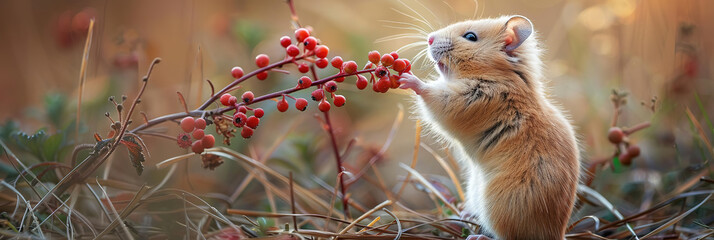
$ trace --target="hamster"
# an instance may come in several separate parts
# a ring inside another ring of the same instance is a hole
[[[466,183],[466,197],[463,209],[478,222],[486,234],[497,239],[563,239],[574,203],[580,176],[580,161],[578,145],[573,127],[563,113],[547,97],[543,89],[543,78],[541,71],[540,49],[530,20],[522,16],[504,16],[497,18],[465,21],[453,24],[429,34],[427,41],[429,55],[439,73],[439,78],[434,81],[424,82],[411,74],[403,73],[400,79],[400,88],[413,90],[416,94],[416,113],[429,129],[450,145],[453,151],[458,157]],[[470,237],[484,239],[482,235]]]

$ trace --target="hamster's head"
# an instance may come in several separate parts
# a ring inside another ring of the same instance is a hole
[[[524,17],[516,15],[490,19],[471,20],[455,23],[429,34],[428,39],[428,51],[431,58],[436,64],[438,70],[445,79],[463,79],[496,77],[507,73],[512,74],[517,64],[524,64],[533,58],[537,59],[538,51],[533,34],[534,30],[531,21]]]

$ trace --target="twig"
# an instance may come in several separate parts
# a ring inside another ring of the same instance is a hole
[[[346,227],[337,234],[343,234],[350,230],[353,227],[359,222],[367,217],[376,211],[385,207],[391,205],[392,202],[390,200],[386,200],[365,213],[356,219]]]

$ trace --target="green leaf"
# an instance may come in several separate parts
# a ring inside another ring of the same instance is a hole
[[[55,93],[53,94],[49,94],[45,96],[45,105],[47,117],[51,124],[56,128],[60,128],[62,121],[65,116],[65,111],[67,104],[67,99],[63,94]]]
[[[53,135],[52,135],[45,140],[43,146],[43,150],[44,158],[50,161],[57,161],[58,158],[59,160],[59,151],[60,151],[64,141],[64,134],[62,133],[58,133]]]
[[[613,172],[617,173],[621,173],[622,171],[622,165],[620,161],[618,156],[617,156],[613,158]]]
[[[43,154],[44,143],[48,137],[43,129],[39,129],[36,133],[32,135],[28,135],[27,133],[23,132],[18,132],[15,136],[15,143],[22,149],[29,152],[34,156],[42,161],[46,161]]]

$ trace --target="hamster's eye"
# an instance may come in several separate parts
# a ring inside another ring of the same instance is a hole
[[[470,41],[474,42],[478,40],[478,39],[475,33],[471,32],[467,32],[467,33],[463,35],[464,38]]]

